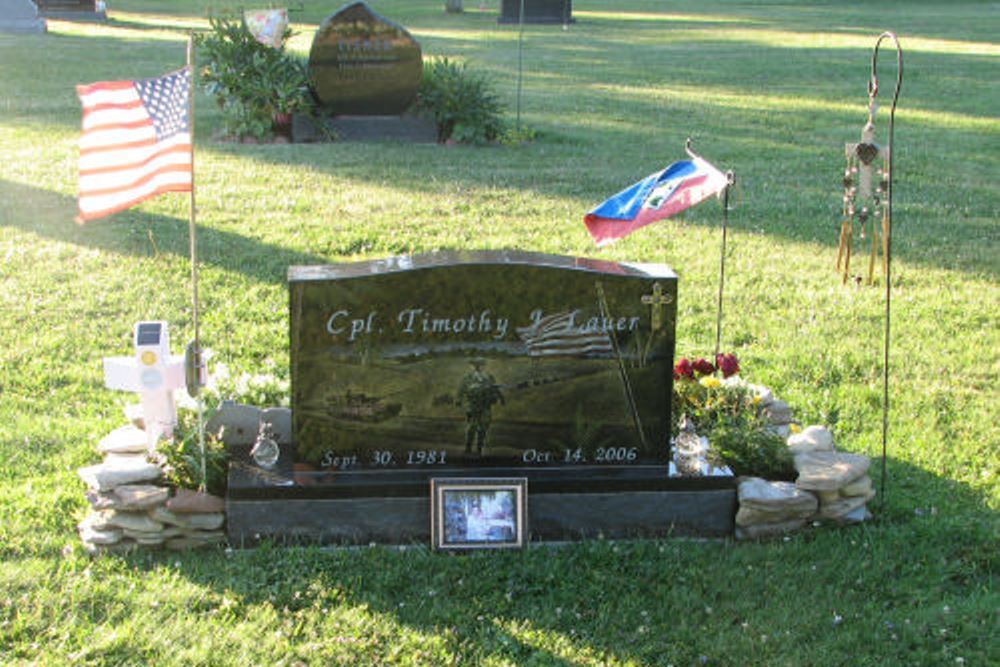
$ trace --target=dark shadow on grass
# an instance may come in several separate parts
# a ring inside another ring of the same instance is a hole
[[[336,615],[336,607],[358,609],[389,624],[391,634],[379,634],[374,644],[393,643],[392,628],[400,627],[443,642],[465,665],[493,657],[524,664],[579,664],[579,653],[641,665],[694,664],[704,654],[719,664],[740,664],[740,657],[704,629],[718,623],[736,623],[758,596],[793,594],[826,605],[829,590],[842,590],[846,606],[866,607],[865,600],[879,600],[878,616],[908,618],[913,594],[936,600],[988,590],[997,560],[997,513],[989,509],[986,495],[902,461],[889,460],[889,504],[871,503],[878,514],[874,522],[855,527],[807,529],[789,540],[759,544],[704,543],[668,539],[614,543],[596,540],[560,546],[535,545],[523,552],[482,552],[457,556],[432,552],[427,546],[323,548],[266,544],[258,549],[188,555],[180,559],[178,573],[221,596],[236,596],[239,605],[272,605],[280,614],[310,609]],[[802,562],[823,563],[823,584],[814,589],[794,575]],[[132,556],[136,569],[156,568],[167,556]],[[771,579],[773,573],[749,577],[747,566],[764,560],[782,579]],[[874,567],[882,575],[858,577]],[[669,639],[680,636],[688,641],[680,646]],[[848,541],[871,545],[846,548]],[[788,565],[774,563],[787,553]],[[559,652],[548,648],[558,641]]]
[[[135,208],[82,226],[72,222],[77,210],[75,199],[40,188],[0,180],[0,201],[17,203],[0,213],[0,227],[10,227],[54,241],[96,249],[123,256],[146,257],[161,252],[181,257],[189,257],[188,220],[146,213]],[[197,226],[199,262],[243,275],[264,283],[280,284],[285,282],[289,265],[328,264],[328,259],[322,256],[268,244],[234,233],[203,226]],[[187,196],[181,194],[163,196]]]

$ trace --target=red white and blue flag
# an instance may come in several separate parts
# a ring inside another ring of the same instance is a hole
[[[156,78],[132,81],[109,81],[77,86],[77,93],[83,106],[82,133],[80,140],[78,216],[76,220],[81,223],[123,210],[157,194],[172,191],[189,192],[192,188],[192,147],[188,116],[190,107],[191,79],[190,69],[186,68]]]
[[[727,176],[709,163],[699,158],[674,162],[665,169],[649,176],[612,197],[585,215],[584,221],[590,234],[598,245],[605,245],[623,237],[644,226],[671,216],[723,191],[728,183]]]

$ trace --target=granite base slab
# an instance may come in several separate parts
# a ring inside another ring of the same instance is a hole
[[[732,535],[737,504],[735,489],[618,492],[608,493],[556,493],[528,494],[528,529],[531,541],[558,541],[601,538],[608,539],[678,536],[725,537]],[[255,499],[227,499],[226,507],[229,542],[234,546],[251,546],[266,539],[282,543],[359,544],[389,544],[430,543],[430,521],[431,503],[429,497],[366,497],[329,499],[299,498],[259,500]]]

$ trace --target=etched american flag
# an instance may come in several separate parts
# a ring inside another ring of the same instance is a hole
[[[564,312],[537,318],[530,326],[516,328],[517,333],[524,343],[530,356],[599,356],[613,352],[612,343],[607,332],[590,330],[584,327],[574,326],[574,312]]]
[[[191,76],[188,67],[156,78],[131,81],[110,81],[77,86],[77,93],[83,106],[82,133],[80,140],[78,222],[82,223],[125,209],[160,193],[174,191],[186,192],[192,189],[192,145],[188,118],[191,92]]]

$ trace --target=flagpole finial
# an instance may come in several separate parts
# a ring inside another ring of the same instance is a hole
[[[685,150],[688,155],[693,159],[698,159],[699,156],[694,152],[693,147],[693,141],[691,137],[688,137],[685,142]]]

